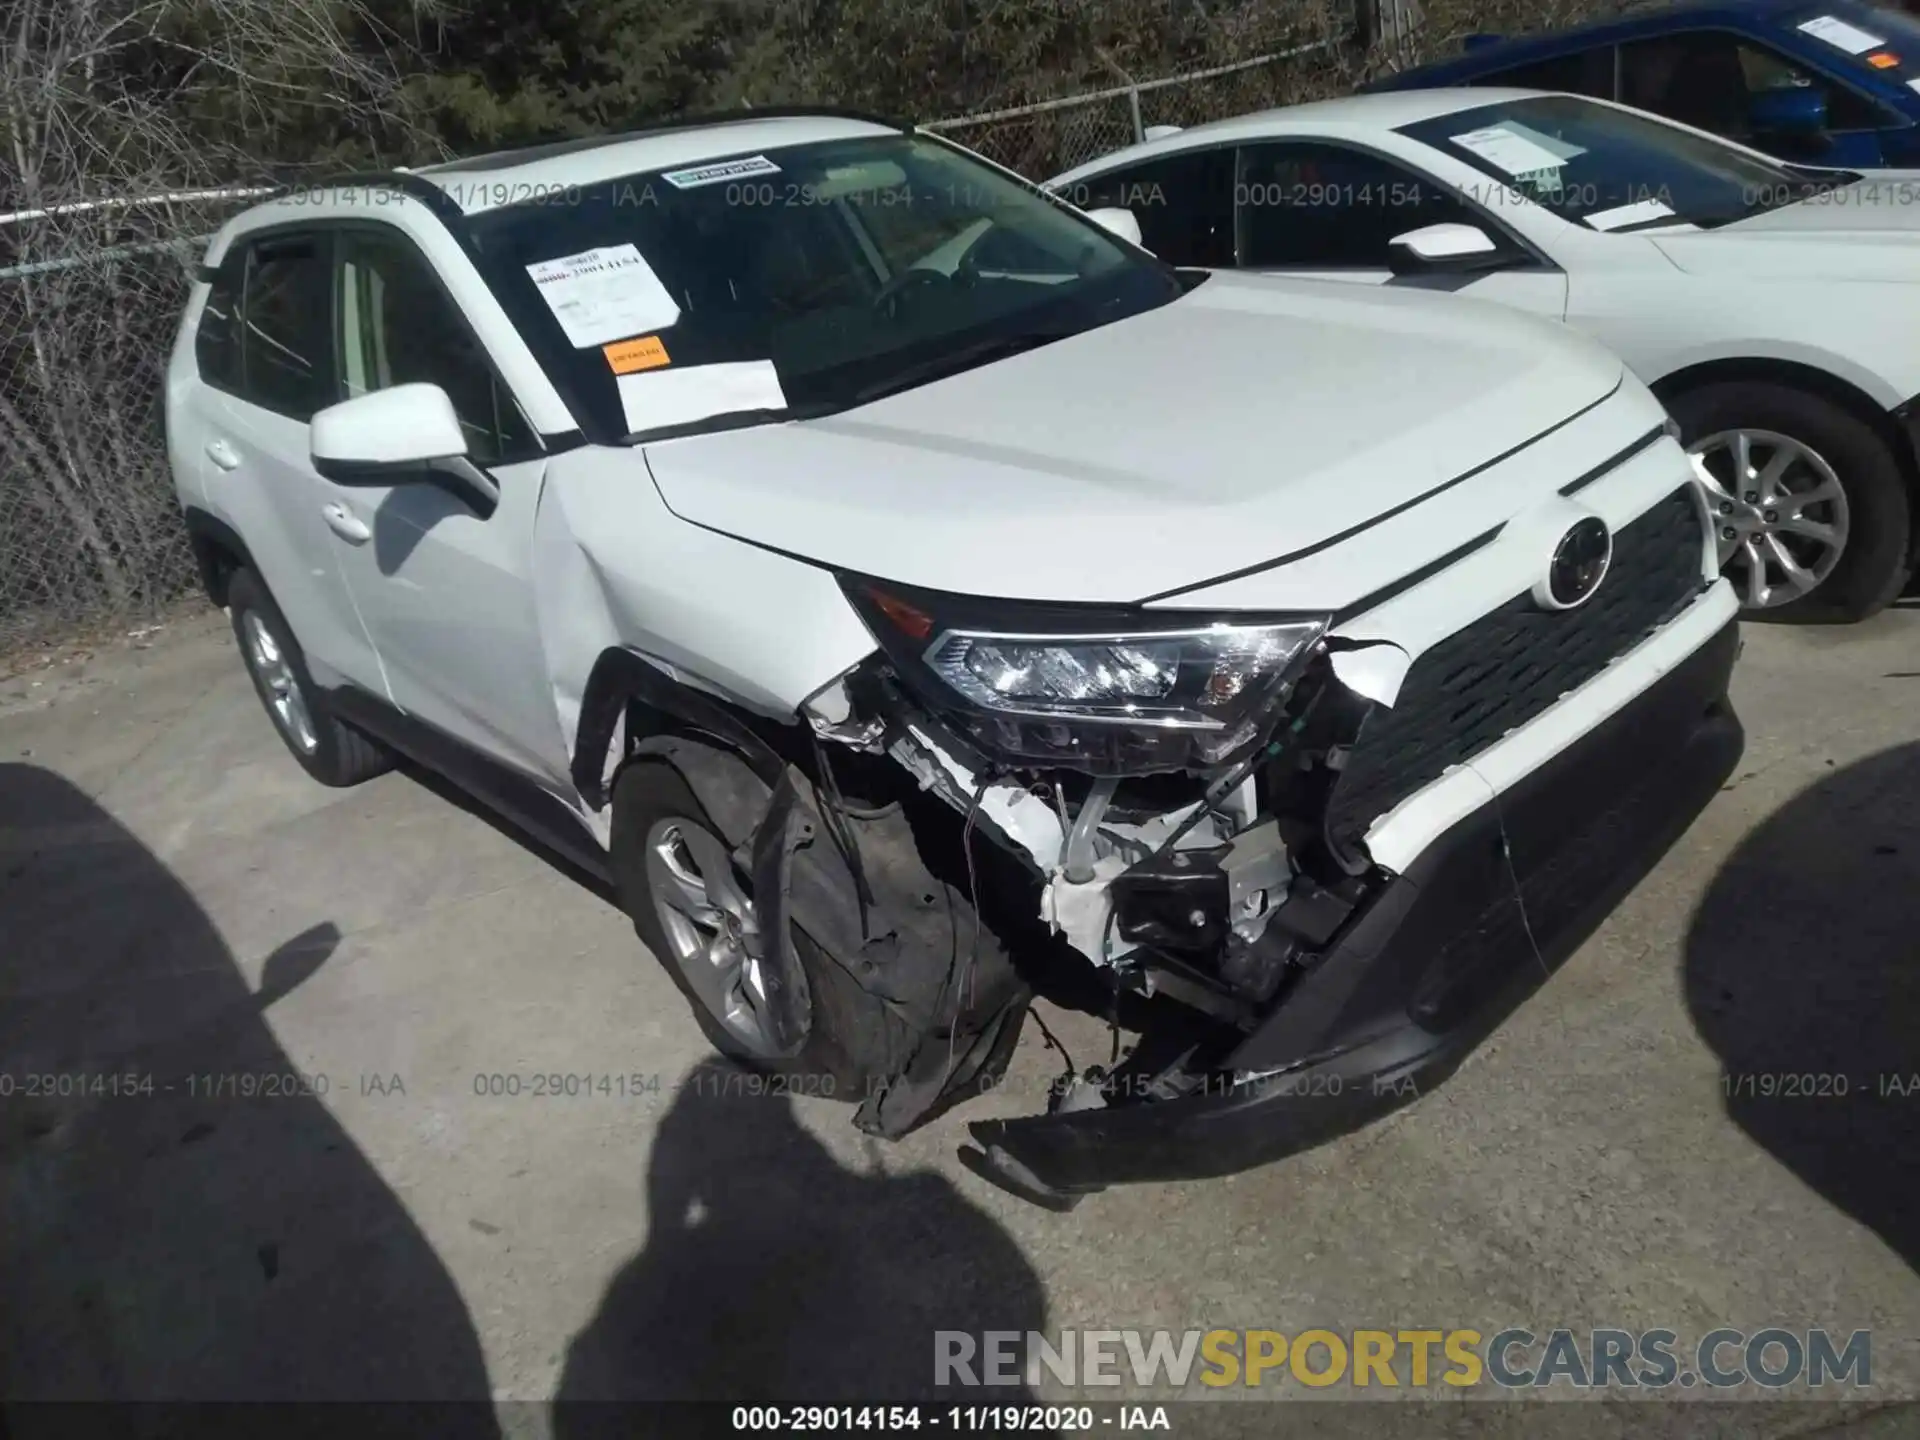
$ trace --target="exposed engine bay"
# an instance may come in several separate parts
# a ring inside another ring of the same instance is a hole
[[[1042,1115],[973,1121],[970,1165],[995,1183],[1060,1209],[1109,1182],[1231,1171],[1343,1131],[1405,1098],[1408,1076],[1433,1084],[1560,962],[1714,784],[1740,741],[1723,699],[1734,646],[1723,590],[1707,593],[1697,496],[1683,487],[1621,531],[1608,601],[1567,618],[1522,591],[1409,654],[1376,613],[1336,628],[1330,617],[977,602],[839,576],[879,647],[801,703],[796,723],[756,720],[680,692],[680,730],[631,714],[632,756],[652,751],[681,769],[753,882],[761,972],[813,990],[812,1013],[858,1057],[864,1096],[856,1124],[892,1138],[1000,1082],[1029,1013],[1063,1061]],[[1593,727],[1533,745],[1525,791],[1495,789],[1482,770],[1501,744],[1590,682],[1615,694],[1548,724]],[[1031,1006],[1038,995],[1106,1023],[1105,1061],[1081,1069]],[[1653,635],[1686,664],[1622,656]],[[1638,762],[1648,752],[1672,756],[1673,782]],[[803,965],[796,935],[834,963]],[[1292,1098],[1301,1079],[1343,1087]]]
[[[981,920],[1006,937],[1017,961],[1046,962],[1042,949],[1089,967],[1099,983],[1086,992],[1096,1004],[1104,994],[1117,1063],[1078,1073],[1055,1091],[1054,1104],[1078,1107],[1174,1098],[1216,1077],[1219,1065],[1276,1005],[1292,978],[1308,969],[1381,877],[1362,850],[1329,833],[1326,801],[1373,701],[1340,676],[1344,667],[1360,685],[1378,677],[1335,660],[1387,647],[1341,650],[1342,642],[1321,639],[1303,656],[1279,706],[1261,721],[1261,739],[1244,755],[1214,767],[1116,775],[1042,764],[1012,764],[989,753],[912,692],[882,654],[813,697],[803,712],[819,745],[828,794],[844,785],[861,793],[861,809],[902,780],[942,803],[960,827],[968,864],[979,865],[972,837],[983,835],[1005,863],[973,876]],[[1139,1040],[1119,1059],[1122,1006],[1136,1018]]]

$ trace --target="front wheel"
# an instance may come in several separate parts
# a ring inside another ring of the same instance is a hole
[[[1906,479],[1890,446],[1870,424],[1820,395],[1765,381],[1710,384],[1677,396],[1670,406],[1708,501],[1721,565],[1749,617],[1788,621],[1854,621],[1875,614],[1899,594],[1910,572],[1910,500]]]
[[[613,788],[610,860],[621,903],[642,942],[654,953],[688,1001],[707,1038],[721,1054],[761,1071],[808,1081],[808,1092],[857,1101],[878,1073],[879,1041],[888,1033],[884,1006],[796,926],[791,927],[792,949],[762,942],[749,878],[734,861],[731,850],[678,771],[658,761],[641,761],[625,767]],[[788,953],[800,962],[791,973],[783,968]]]

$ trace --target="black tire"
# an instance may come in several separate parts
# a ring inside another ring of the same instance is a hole
[[[1900,594],[1912,570],[1911,497],[1906,475],[1889,443],[1867,420],[1823,396],[1780,383],[1743,381],[1708,384],[1673,397],[1668,406],[1681,428],[1683,444],[1736,428],[1769,430],[1801,442],[1826,460],[1845,493],[1850,529],[1840,557],[1827,577],[1801,598],[1770,608],[1744,610],[1745,618],[1784,622],[1844,623],[1861,620],[1878,612]]]
[[[227,593],[229,615],[245,666],[271,722],[291,755],[313,779],[331,787],[350,787],[391,769],[395,758],[375,741],[336,718],[313,681],[298,642],[264,584],[252,571],[241,567],[229,578]],[[248,630],[254,619],[266,630],[289,672],[307,716],[313,743],[309,748],[300,744],[276,710],[271,683],[256,661]]]
[[[882,1058],[872,1052],[874,1039],[888,1033],[884,1006],[796,926],[792,930],[793,945],[805,972],[810,1014],[806,1038],[793,1055],[773,1059],[745,1047],[697,996],[673,960],[670,943],[652,897],[646,862],[647,838],[659,820],[686,820],[720,834],[678,771],[662,761],[640,761],[626,766],[615,782],[611,798],[610,863],[621,904],[641,940],[684,995],[707,1039],[721,1055],[755,1071],[790,1078],[793,1091],[858,1102],[882,1075]],[[751,899],[748,877],[735,868],[735,880]]]

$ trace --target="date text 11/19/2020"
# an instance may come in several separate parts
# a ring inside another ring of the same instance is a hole
[[[1174,1428],[1166,1405],[1002,1405],[982,1404],[945,1406],[851,1404],[847,1405],[735,1406],[730,1416],[734,1431],[788,1434],[850,1434],[863,1431],[912,1432],[926,1428],[933,1431],[1027,1433],[1046,1435],[1102,1430],[1171,1432]]]

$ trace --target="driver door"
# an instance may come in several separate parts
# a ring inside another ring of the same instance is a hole
[[[546,674],[530,571],[534,523],[546,462],[540,443],[427,259],[393,226],[365,225],[339,230],[334,251],[334,311],[344,399],[409,382],[437,383],[448,395],[467,435],[472,461],[492,472],[502,492],[497,510],[484,520],[445,490],[426,484],[332,486],[332,503],[344,514],[334,528],[337,560],[374,642],[392,701],[403,713],[566,795],[567,755]]]
[[[1433,224],[1452,223],[1475,226],[1500,244],[1519,245],[1492,216],[1433,179],[1381,155],[1349,147],[1312,141],[1269,141],[1239,147],[1234,191],[1236,250],[1241,268],[1302,278],[1441,289],[1494,301],[1555,319],[1565,319],[1567,277],[1559,269],[1532,262],[1481,274],[1396,277],[1390,267],[1389,242],[1395,237]]]

